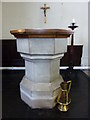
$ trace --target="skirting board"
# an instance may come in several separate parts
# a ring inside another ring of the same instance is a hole
[[[0,70],[25,70],[25,67],[0,67]],[[79,69],[83,70],[83,69],[87,70],[90,69],[90,66],[75,66],[74,69]],[[63,69],[67,69],[69,67],[67,66],[63,66],[65,67],[60,67],[61,71]]]

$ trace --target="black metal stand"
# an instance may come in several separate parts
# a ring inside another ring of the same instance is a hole
[[[73,59],[74,55],[73,57],[74,51],[74,46],[73,48],[74,38],[74,32],[71,37],[71,44],[69,56],[69,68],[67,70],[67,79],[70,79],[70,77],[72,74],[74,65],[73,64]],[[74,29],[78,27],[78,26],[75,25],[75,23],[71,23],[71,25],[67,27],[70,28],[74,31]]]

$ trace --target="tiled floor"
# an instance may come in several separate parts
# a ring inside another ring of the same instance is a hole
[[[80,70],[74,70],[71,75],[72,84],[71,93],[70,91],[71,96],[71,100],[72,100],[70,105],[70,109],[65,113],[61,112],[57,109],[57,105],[55,108],[51,109],[32,109],[21,100],[20,97],[19,84],[24,74],[25,74],[23,70],[22,71],[18,70],[19,71],[9,70],[3,70],[2,73],[2,94],[3,92],[2,99],[3,100],[2,104],[3,110],[2,108],[3,115],[2,113],[3,118],[8,118],[6,119],[15,118],[30,118],[30,120],[34,119],[36,120],[41,118],[42,119],[47,119],[47,118],[51,119],[60,120],[60,118],[88,118],[88,81],[89,77],[84,73]],[[67,72],[66,70],[62,70],[61,73],[64,79],[66,79]],[[90,85],[90,82],[89,83]]]

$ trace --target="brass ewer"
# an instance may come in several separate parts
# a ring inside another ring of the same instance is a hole
[[[68,82],[65,81],[61,83],[60,86],[60,90],[59,94],[57,98],[57,102],[59,105],[58,104],[58,108],[60,111],[64,111],[64,112],[68,110],[69,109],[69,105],[71,102],[71,100],[69,94],[71,87],[71,81],[66,81]]]

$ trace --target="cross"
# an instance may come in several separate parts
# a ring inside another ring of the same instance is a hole
[[[43,8],[42,6],[40,9],[44,10],[44,23],[46,23],[46,10],[51,8],[49,7],[47,7],[45,3]]]

